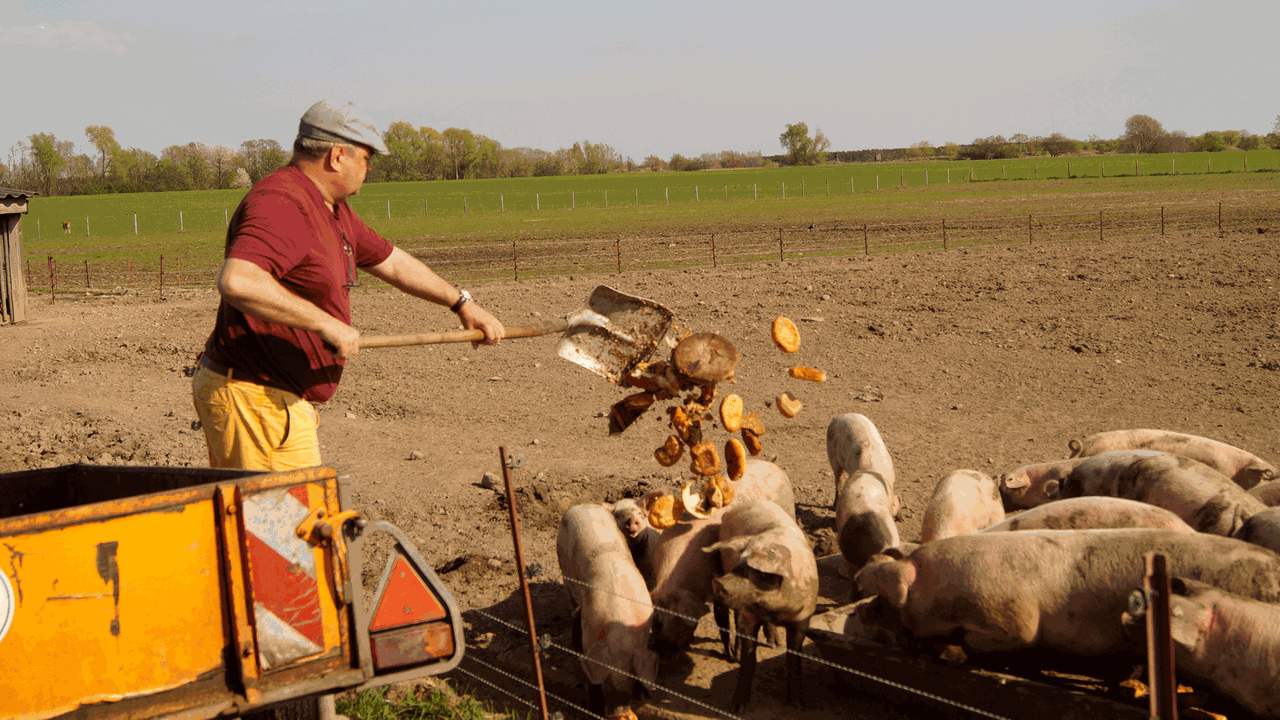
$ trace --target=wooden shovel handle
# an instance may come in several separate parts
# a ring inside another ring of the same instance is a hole
[[[361,338],[359,345],[360,349],[463,342],[484,340],[484,333],[477,329],[455,331],[368,337]],[[509,339],[541,336],[563,332],[569,326],[566,318],[554,320],[534,325],[506,328],[505,338]]]

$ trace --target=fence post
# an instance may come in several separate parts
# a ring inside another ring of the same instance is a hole
[[[85,274],[86,290],[91,289],[90,275],[89,266],[89,261],[85,259],[84,264],[85,270]]]
[[[463,196],[463,203],[464,215],[467,214],[467,200],[466,196]]]
[[[163,255],[160,255],[159,262],[159,296],[163,299],[163,280],[164,276],[163,263]]]
[[[619,275],[622,272],[621,265],[620,237],[615,239],[616,268]]]
[[[1028,243],[1031,244],[1033,243],[1032,228],[1033,228],[1032,221],[1032,217],[1029,213],[1028,218]]]
[[[880,190],[879,176],[880,175],[876,174],[876,190]]]
[[[779,246],[779,256],[780,262],[784,260],[783,239],[783,232],[782,228],[779,228],[778,244]]]
[[[179,214],[180,218],[180,233],[185,232],[184,223],[183,211],[180,210]]]
[[[500,193],[500,212],[505,213],[505,203],[504,194]],[[606,204],[607,202],[607,190],[606,192]]]
[[[947,183],[950,184],[951,182],[951,170],[949,167],[947,170]]]
[[[945,217],[942,221],[943,247],[944,251],[948,249],[948,242],[945,221]]]
[[[608,206],[608,196],[607,194],[608,192],[606,188],[604,191],[604,207],[607,208]]]
[[[540,193],[535,193],[535,209],[540,211]]]
[[[930,185],[929,184],[929,171],[927,170],[926,169],[925,174],[926,186]]]
[[[429,217],[429,200],[426,198],[424,198],[424,217]]]
[[[900,171],[900,187],[905,187],[904,171]]]
[[[635,198],[635,205],[638,206],[638,187],[634,188]]]
[[[785,199],[786,197],[786,190],[785,181],[783,181],[782,184],[782,198]]]
[[[571,191],[571,210],[576,208],[576,191]]]
[[[1103,213],[1101,210],[1099,213],[1099,240],[1102,241],[1103,239]]]
[[[1067,175],[1068,179],[1070,179],[1072,175],[1071,174],[1071,165],[1069,161],[1067,163]]]
[[[520,537],[515,495],[510,476],[510,472],[505,447],[499,449],[509,515],[517,565],[517,570],[523,595],[531,656],[541,703],[542,719],[549,720],[549,715],[546,700],[546,694],[540,662],[539,645],[536,633],[533,608],[524,559],[523,549]]]
[[[699,187],[696,183],[695,186],[695,202],[700,202],[700,194]]]
[[[802,197],[805,197],[806,192],[805,194],[806,181],[802,178]]]
[[[517,242],[513,240],[512,243],[513,255],[512,253],[513,267],[513,279],[518,281],[518,270],[517,247]]]
[[[725,201],[728,201],[727,186],[725,183],[724,188],[724,197]]]
[[[753,200],[758,200],[758,185],[757,183],[753,183]]]
[[[86,237],[89,237],[90,235],[89,221],[89,217],[87,216],[85,217],[86,229]]]
[[[715,240],[715,235],[713,232],[710,239],[711,245],[711,251],[713,263],[713,268],[717,268],[717,260]]]
[[[36,221],[37,227],[37,240],[41,240],[41,235],[40,220],[38,217]]]
[[[49,285],[50,291],[50,302],[53,303],[56,299],[54,292],[54,286],[55,276],[53,255],[48,255],[47,263],[48,262]]]
[[[1218,231],[1221,236],[1222,230],[1222,204],[1220,201],[1218,204]]]
[[[851,175],[850,180],[850,189],[851,195],[856,194],[856,192],[854,183],[854,179]]]
[[[665,199],[666,204],[669,205],[669,187],[664,187],[664,191]]]
[[[387,201],[387,219],[390,220],[391,218],[391,204],[389,198]]]
[[[864,239],[864,255],[869,255],[869,249],[867,229],[867,225],[864,223],[863,229]]]
[[[229,222],[228,213],[226,208],[224,208],[224,229],[229,229]]]
[[[138,234],[137,219],[137,214],[135,211],[133,214],[133,223],[135,234],[136,235]]]
[[[126,287],[131,286],[131,259],[126,259]]]
[[[1160,222],[1161,236],[1165,236],[1165,219],[1164,206],[1162,206],[1160,212]]]
[[[825,179],[826,193],[827,196],[830,196],[830,183],[829,179]]]

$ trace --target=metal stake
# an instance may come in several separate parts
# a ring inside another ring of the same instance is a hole
[[[505,486],[517,564],[526,612],[529,635],[530,648],[539,692],[543,720],[550,720],[548,710],[539,653],[538,643],[527,577],[519,528],[514,492],[511,480],[505,447],[500,447],[500,460]]]
[[[1144,585],[1148,606],[1145,614],[1150,692],[1150,716],[1162,720],[1176,720],[1177,716],[1174,653],[1171,631],[1171,585],[1165,555],[1152,552],[1146,555]]]

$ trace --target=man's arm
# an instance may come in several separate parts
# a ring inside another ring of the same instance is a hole
[[[380,264],[367,268],[370,273],[407,294],[450,308],[460,297],[459,291],[419,260],[396,246],[389,257]],[[495,344],[505,336],[505,328],[499,320],[474,302],[464,303],[458,314],[464,327],[468,329],[477,328],[483,331],[485,336],[484,344]]]
[[[236,258],[230,258],[225,261],[218,280],[218,289],[224,299],[235,308],[255,318],[317,333],[331,348],[334,355],[342,360],[358,353],[360,332],[284,287],[271,274],[252,262]]]

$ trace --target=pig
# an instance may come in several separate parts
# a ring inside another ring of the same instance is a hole
[[[1248,490],[1249,494],[1257,498],[1269,507],[1273,507],[1280,506],[1280,481],[1273,481],[1258,485]]]
[[[816,606],[819,584],[816,560],[811,546],[793,518],[777,505],[766,500],[748,500],[733,503],[726,509],[719,530],[719,541],[707,548],[707,552],[719,551],[724,574],[714,579],[712,585],[715,598],[734,612],[737,631],[737,656],[741,665],[730,707],[731,713],[740,714],[749,699],[756,662],[756,640],[762,625],[786,628],[786,654],[787,702],[797,706],[803,703],[799,652]]]
[[[975,652],[1008,651],[1036,647],[1089,657],[1132,650],[1119,621],[1133,587],[1142,583],[1145,572],[1143,557],[1149,552],[1161,552],[1169,559],[1170,573],[1204,581],[1255,600],[1280,602],[1280,554],[1239,540],[1201,533],[1148,529],[1103,529],[976,533],[939,540],[923,545],[906,559],[877,558],[857,574],[857,583],[898,609],[900,624],[913,639],[942,638],[961,631],[964,645]]]
[[[1082,458],[1027,465],[1010,472],[1004,473],[999,477],[999,486],[1007,509],[1022,509],[1031,508],[1061,498],[1060,483],[1077,465],[1085,460]]]
[[[654,575],[652,599],[659,612],[655,625],[655,647],[662,656],[669,657],[690,644],[699,621],[708,611],[708,605],[712,600],[712,579],[721,573],[718,555],[705,553],[703,549],[719,540],[720,519],[724,512],[723,508],[714,510],[708,518],[697,518],[687,513],[675,525],[660,531],[654,553]],[[794,492],[788,475],[775,464],[754,458],[747,461],[742,479],[734,482],[735,497],[727,507],[755,499],[772,501],[792,519],[795,515]],[[713,608],[718,628],[725,628],[728,623],[728,610],[716,604]],[[722,640],[727,644],[727,634],[722,630]]]
[[[900,499],[894,490],[895,476],[891,458],[874,424],[862,414],[850,413],[836,417],[827,427],[827,447],[828,457],[837,485],[835,530],[838,544],[851,576],[873,555],[901,543],[894,517],[900,508]]]
[[[561,517],[557,537],[557,558],[569,597],[573,616],[573,648],[582,653],[581,664],[589,685],[589,708],[594,714],[616,718],[636,718],[630,707],[631,700],[644,696],[657,680],[657,656],[649,647],[653,609],[644,580],[630,558],[630,550],[608,507],[603,504],[590,503],[573,506]]]
[[[999,487],[992,477],[975,470],[955,470],[941,479],[936,486],[929,504],[924,513],[920,539],[925,543],[938,539],[976,532],[1004,520],[1005,512]]]
[[[1006,520],[986,528],[980,532],[996,532],[1038,530],[1067,530],[1121,528],[1146,528],[1193,532],[1191,527],[1171,511],[1146,503],[1121,498],[1105,497],[1079,497],[1054,501],[1010,515]]]
[[[659,534],[649,523],[644,509],[646,502],[643,498],[639,501],[628,497],[612,504],[609,508],[621,533],[626,538],[633,562],[645,580],[648,589],[653,590],[654,574],[654,560]]]
[[[1280,718],[1280,606],[1243,597],[1188,578],[1174,576],[1170,581],[1171,631],[1177,669],[1208,681],[1222,694],[1233,699],[1246,709],[1261,718]],[[1124,612],[1121,621],[1139,637],[1145,637],[1145,606],[1136,612]]]
[[[1187,457],[1153,451],[1133,450],[1111,452],[1083,459],[1062,482],[1060,490],[1062,497],[1099,496],[1121,497],[1148,503],[1172,511],[1197,531],[1237,538],[1249,517],[1267,508],[1262,502],[1249,494],[1224,475],[1205,464]]]
[[[1238,538],[1280,553],[1280,508],[1268,508],[1253,515],[1247,520],[1239,533]]]
[[[1081,441],[1073,439],[1068,443],[1072,458],[1098,455],[1103,453],[1124,450],[1153,450],[1191,458],[1204,463],[1234,480],[1241,488],[1248,489],[1273,478],[1276,470],[1273,465],[1246,451],[1216,440],[1193,435],[1154,429],[1135,429],[1104,432],[1088,436]]]

